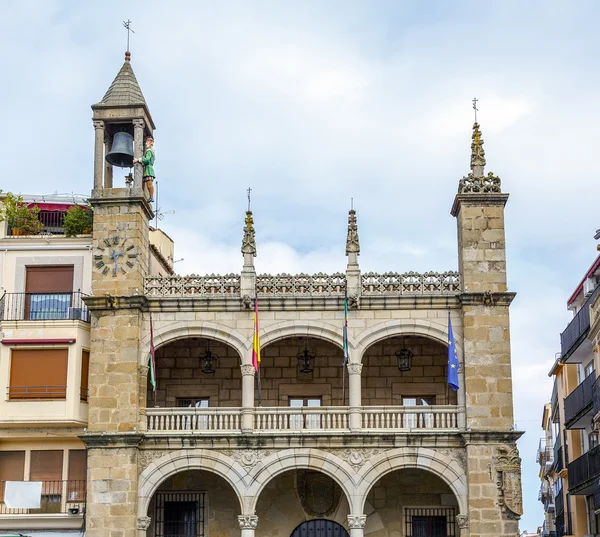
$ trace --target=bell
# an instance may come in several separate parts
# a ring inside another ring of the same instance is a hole
[[[114,136],[111,151],[105,155],[106,161],[111,165],[123,168],[127,167],[130,168],[133,166],[133,162],[134,150],[133,152],[134,141],[133,137],[127,132],[117,132]]]

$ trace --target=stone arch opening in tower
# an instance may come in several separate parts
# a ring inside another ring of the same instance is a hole
[[[230,484],[220,476],[210,471],[191,469],[179,472],[163,481],[153,495],[148,508],[149,526],[146,533],[147,537],[170,537],[174,535],[196,536],[217,535],[224,537],[239,537],[238,517],[241,513],[239,499]]]
[[[367,493],[363,511],[368,514],[364,531],[365,536],[373,537],[416,536],[425,535],[429,537],[459,537],[461,517],[458,500],[448,484],[435,473],[416,468],[404,468],[388,473],[377,480]]]
[[[277,340],[261,348],[261,404],[266,407],[289,406],[342,406],[347,403],[348,387],[346,382],[346,403],[343,397],[343,350],[327,340],[312,337],[294,336]],[[303,361],[297,358],[307,350],[313,359],[309,360],[312,371],[303,371]]]
[[[193,407],[197,408],[226,407],[240,407],[242,403],[242,383],[240,367],[241,358],[233,347],[218,341],[200,337],[177,339],[155,350],[156,368],[156,393],[152,387],[149,373],[147,387],[147,396],[148,406],[169,407]],[[208,351],[219,359],[212,360],[212,372],[207,372],[205,356]]]
[[[447,377],[448,359],[448,347],[435,340],[415,335],[389,337],[373,344],[365,350],[362,360],[363,368],[361,374],[361,392],[362,404],[371,406],[388,405],[416,406],[457,405],[457,393],[448,387]],[[397,353],[403,349],[409,350],[412,356],[409,370],[400,371]]]
[[[290,470],[277,475],[264,485],[256,502],[256,514],[258,518],[258,525],[256,531],[256,537],[278,535],[284,537],[292,536],[296,528],[302,523],[309,520],[328,520],[347,528],[347,517],[350,512],[349,503],[343,491],[338,483],[328,475],[315,469],[306,468]]]

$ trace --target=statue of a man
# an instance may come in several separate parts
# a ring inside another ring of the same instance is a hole
[[[155,158],[155,152],[153,148],[154,140],[152,136],[147,136],[145,140],[145,153],[140,159],[134,158],[133,163],[138,163],[142,164],[144,168],[143,173],[143,182],[146,187],[148,195],[148,202],[153,202],[154,192],[154,187],[153,182],[155,178],[154,166]]]

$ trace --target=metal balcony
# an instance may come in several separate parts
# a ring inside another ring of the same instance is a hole
[[[569,494],[585,495],[589,495],[593,494],[597,486],[600,475],[600,448],[597,447],[590,450],[575,460],[568,464],[569,488]]]
[[[561,347],[562,361],[565,362],[577,363],[581,361],[580,359],[573,359],[569,360],[582,343],[586,340],[590,327],[590,305],[593,303],[600,292],[600,285],[595,288],[591,296],[585,302],[581,308],[574,317],[561,334]],[[588,348],[591,352],[591,343]]]
[[[81,515],[85,512],[86,496],[86,480],[53,480],[51,481],[42,481],[42,491],[40,504],[40,508],[8,508],[5,503],[5,489],[6,481],[0,481],[0,520],[2,515],[11,515],[58,514]]]
[[[0,321],[38,321],[61,320],[77,320],[89,322],[89,313],[83,299],[86,295],[79,291],[62,293],[5,293],[0,299]]]
[[[580,429],[589,424],[590,420],[585,418],[591,418],[593,407],[593,397],[592,395],[594,383],[596,379],[595,370],[579,384],[579,386],[564,399],[565,427],[568,429]]]

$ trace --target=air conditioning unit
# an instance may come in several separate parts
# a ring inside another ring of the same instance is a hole
[[[594,279],[590,278],[589,278],[584,281],[583,288],[583,292],[585,297],[590,296],[593,292],[596,286]]]
[[[69,307],[68,312],[68,319],[77,320],[87,321],[88,317],[88,312],[87,308],[83,308]]]

